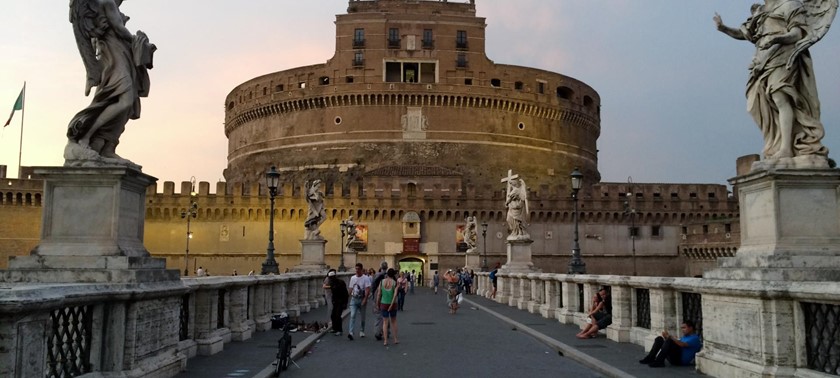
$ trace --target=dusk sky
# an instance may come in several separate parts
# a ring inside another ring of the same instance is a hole
[[[713,0],[476,0],[477,15],[487,20],[487,55],[493,62],[539,68],[568,75],[591,85],[601,95],[602,109],[599,167],[604,182],[625,182],[631,175],[634,182],[685,183],[724,183],[735,174],[735,159],[761,151],[762,136],[746,111],[744,94],[747,70],[754,48],[749,42],[734,40],[716,31],[711,17],[718,11],[728,26],[739,26],[749,14],[750,1]],[[164,181],[188,181],[192,175],[200,181],[217,182],[226,166],[227,144],[223,129],[225,96],[237,85],[256,76],[329,60],[334,52],[335,15],[347,12],[348,0],[267,0],[217,1],[127,0],[120,9],[131,18],[127,26],[133,32],[142,29],[157,46],[150,97],[143,99],[141,119],[129,122],[117,153],[143,166],[143,171]],[[62,165],[67,121],[92,100],[84,95],[84,69],[68,19],[68,0],[28,0],[5,3],[0,22],[3,37],[0,41],[0,122],[4,123],[25,80],[27,84],[22,164],[26,166]],[[832,30],[812,51],[827,137],[823,141],[837,160],[840,147],[840,30]],[[8,165],[10,177],[16,177],[22,112],[17,112],[11,124],[0,131],[0,165]]]

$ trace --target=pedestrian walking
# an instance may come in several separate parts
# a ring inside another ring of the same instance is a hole
[[[440,281],[440,278],[438,274],[438,271],[435,271],[433,278],[433,282],[434,294],[437,294]]]
[[[328,273],[329,285],[332,292],[332,303],[333,305],[331,313],[332,331],[336,336],[342,336],[342,322],[341,315],[343,311],[347,306],[348,300],[348,296],[347,287],[343,280],[338,278],[334,270]]]
[[[400,312],[404,310],[404,305],[406,292],[408,288],[408,280],[406,277],[406,272],[399,272],[399,278],[396,279],[397,285],[397,308]]]
[[[369,279],[364,273],[364,268],[362,263],[356,263],[355,268],[356,274],[350,278],[348,293],[350,296],[350,318],[348,328],[348,339],[352,341],[354,338],[354,330],[356,322],[356,318],[361,312],[361,325],[359,333],[359,337],[364,337],[365,321],[365,313],[367,301],[370,294],[371,283]]]
[[[387,334],[392,334],[394,344],[399,344],[398,338],[397,315],[397,310],[395,307],[395,293],[397,285],[395,280],[396,272],[394,269],[388,269],[386,278],[384,278],[377,293],[377,304],[381,311],[383,319],[382,328],[382,334],[384,338],[383,345],[388,346]]]
[[[325,300],[330,318],[330,322],[332,318],[333,301],[332,300],[332,292],[330,284],[330,275],[332,272],[332,276],[335,276],[336,269],[329,269],[327,276],[325,276],[322,287],[323,287],[323,296]]]
[[[380,264],[380,268],[378,272],[374,277],[371,288],[373,303],[377,303],[376,293],[380,286],[382,281],[387,275],[388,265],[386,261],[382,261]],[[374,335],[376,340],[382,340],[383,319],[381,310],[378,305],[372,306],[375,318],[374,329]]]
[[[409,277],[409,293],[413,295],[414,294],[414,290],[416,278],[415,270],[412,270]]]
[[[459,293],[458,285],[459,279],[460,281],[458,274],[450,269],[444,274],[444,278],[447,284],[447,300],[449,308],[449,313],[454,315],[457,312],[459,305],[457,301],[457,297]]]

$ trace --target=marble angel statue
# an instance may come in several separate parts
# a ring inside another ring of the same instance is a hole
[[[506,218],[509,230],[508,240],[530,239],[530,235],[527,233],[526,229],[529,213],[527,188],[523,180],[519,178],[513,178],[507,181],[506,200],[507,215]]]
[[[308,215],[304,223],[305,231],[304,240],[320,240],[324,238],[320,234],[320,226],[326,219],[326,213],[324,205],[324,194],[321,190],[321,181],[319,180],[305,182],[306,199],[308,206]]]
[[[463,234],[464,238],[464,242],[467,244],[468,248],[467,252],[474,252],[477,246],[477,220],[475,216],[468,216],[465,220],[466,223]]]
[[[718,30],[735,39],[747,41],[755,45],[755,53],[751,63],[746,92],[748,110],[761,131],[764,139],[763,160],[758,167],[813,168],[827,168],[829,163],[827,158],[828,150],[821,142],[824,135],[824,128],[820,120],[820,105],[809,48],[822,39],[832,23],[838,8],[838,0],[765,0],[763,4],[754,4],[751,9],[751,16],[738,28],[726,26],[717,12],[713,19]]]
[[[92,86],[96,88],[91,104],[76,114],[69,123],[67,132],[68,142],[64,152],[65,166],[134,165],[116,154],[116,147],[128,121],[140,118],[140,97],[148,96],[150,84],[147,70],[152,68],[153,56],[156,48],[142,31],[132,34],[125,26],[129,18],[120,12],[121,0],[70,0],[70,20],[72,24],[76,42],[86,70],[85,96],[89,96]]]

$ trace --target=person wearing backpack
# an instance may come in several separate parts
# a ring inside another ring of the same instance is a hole
[[[362,262],[355,265],[356,274],[350,278],[350,284],[348,290],[348,294],[350,297],[350,315],[347,338],[352,341],[354,338],[354,329],[357,315],[361,314],[361,327],[359,333],[359,337],[365,337],[364,329],[365,327],[365,313],[367,301],[370,294],[371,283],[368,276],[364,275],[364,268]]]

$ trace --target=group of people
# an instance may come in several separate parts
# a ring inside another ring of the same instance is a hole
[[[365,338],[366,311],[368,302],[373,302],[372,311],[376,318],[374,329],[375,340],[383,341],[384,345],[388,346],[388,336],[391,336],[394,344],[399,344],[398,336],[397,313],[399,303],[399,285],[396,270],[388,268],[387,262],[382,262],[378,273],[371,269],[366,272],[362,263],[355,264],[355,273],[350,279],[348,284],[337,277],[335,269],[330,269],[324,283],[325,296],[330,305],[331,323],[331,332],[337,336],[342,336],[343,332],[341,313],[349,306],[350,311],[347,338],[352,341],[355,335],[355,327],[359,317],[360,325],[358,337]],[[405,277],[401,272],[401,278]]]
[[[343,335],[341,313],[349,306],[350,311],[347,338],[352,341],[356,335],[355,330],[358,317],[360,322],[358,335],[361,339],[365,337],[366,310],[368,302],[373,302],[372,310],[376,318],[374,328],[376,340],[381,341],[387,346],[389,336],[394,344],[399,344],[398,335],[397,313],[401,310],[406,291],[412,293],[413,285],[408,284],[413,273],[403,272],[398,273],[395,269],[389,268],[387,262],[382,262],[378,272],[371,268],[366,271],[361,263],[355,264],[355,274],[351,276],[348,284],[338,277],[335,269],[330,269],[323,285],[327,302],[331,307],[331,332],[338,337]],[[648,354],[638,362],[654,367],[664,367],[666,360],[675,366],[693,364],[695,355],[701,348],[701,342],[692,321],[686,319],[681,325],[682,337],[675,337],[665,331],[657,338]],[[609,290],[606,286],[600,288],[593,298],[591,307],[587,313],[587,323],[576,336],[581,339],[588,339],[596,337],[599,331],[609,326],[612,322],[612,305]],[[459,307],[459,296],[469,293],[469,281],[473,272],[458,268],[449,270],[443,275],[450,314],[456,314]],[[491,297],[495,296],[497,281],[496,275],[501,265],[497,263],[490,275],[493,288]],[[436,270],[432,280],[434,293],[437,294],[441,279]]]
[[[664,331],[655,339],[651,349],[647,355],[638,362],[642,364],[647,364],[651,367],[664,367],[666,359],[671,365],[680,366],[692,364],[696,354],[701,348],[701,342],[699,337],[696,333],[695,323],[690,320],[685,320],[681,325],[682,337],[676,337]],[[611,298],[607,287],[601,287],[594,297],[590,309],[587,313],[587,321],[585,327],[575,336],[580,339],[587,339],[596,337],[599,330],[604,329],[612,323],[612,309]]]

